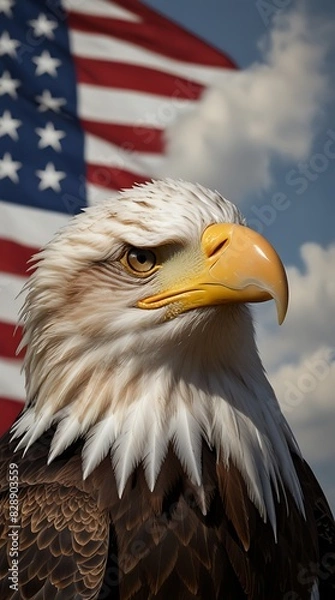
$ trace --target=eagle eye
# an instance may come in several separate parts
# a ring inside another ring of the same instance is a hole
[[[127,266],[134,272],[142,274],[151,272],[156,265],[156,256],[154,252],[148,249],[131,247],[126,254],[126,258]]]

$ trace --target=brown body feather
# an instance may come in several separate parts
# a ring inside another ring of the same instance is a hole
[[[228,468],[217,463],[215,453],[203,443],[203,490],[191,484],[171,448],[162,468],[153,493],[149,491],[141,465],[128,480],[122,499],[118,498],[110,459],[105,459],[86,481],[82,480],[81,441],[73,445],[50,465],[46,466],[48,451],[53,432],[49,431],[33,444],[23,458],[22,451],[16,453],[7,433],[2,439],[0,450],[1,519],[0,550],[0,599],[71,600],[87,599],[136,600],[204,599],[209,600],[310,600],[312,587],[317,576],[320,582],[320,600],[332,600],[335,596],[335,532],[331,513],[322,492],[308,466],[298,457],[294,457],[295,465],[306,499],[306,520],[302,517],[289,493],[277,503],[278,539],[276,543],[270,523],[264,523],[249,497],[242,477],[232,463]],[[8,578],[9,558],[8,471],[10,462],[18,465],[19,478],[20,546],[18,591],[11,589]]]

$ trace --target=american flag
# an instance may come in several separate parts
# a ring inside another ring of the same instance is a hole
[[[23,296],[17,297],[27,278],[27,261],[69,218],[85,206],[115,194],[116,190],[163,174],[166,157],[165,130],[182,115],[193,109],[207,86],[218,86],[234,65],[228,57],[136,0],[0,0],[0,346],[0,430],[7,429],[21,408],[25,397],[23,377],[20,373],[23,356],[15,354],[22,328],[15,329]]]

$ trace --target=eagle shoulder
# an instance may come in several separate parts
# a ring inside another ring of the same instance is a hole
[[[0,455],[0,596],[2,600],[18,600],[23,598],[75,600],[96,598],[102,585],[107,557],[110,522],[108,512],[100,507],[93,492],[82,485],[79,446],[70,448],[54,464],[47,467],[46,462],[51,436],[49,431],[33,445],[23,458],[21,451],[16,453],[7,433],[1,440]],[[15,488],[9,482],[9,473],[17,473]],[[10,508],[14,509],[17,498],[17,517],[15,510],[10,517]],[[15,566],[19,571],[16,579]]]

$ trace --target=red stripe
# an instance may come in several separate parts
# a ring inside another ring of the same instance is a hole
[[[29,265],[27,264],[32,255],[39,251],[35,248],[29,247],[19,243],[5,239],[0,238],[0,271],[22,276],[26,276]]]
[[[86,14],[73,11],[69,11],[68,15],[69,25],[71,29],[94,34],[112,36],[123,41],[127,41],[133,45],[137,45],[156,53],[179,61],[206,66],[226,68],[237,68],[229,57],[192,34],[151,10],[147,18],[139,23],[124,20]],[[119,4],[124,7],[124,3]]]
[[[24,355],[24,349],[16,356],[16,351],[21,339],[22,335],[22,327],[7,323],[3,322],[0,322],[0,356],[3,357],[13,359],[22,359]]]
[[[0,424],[0,435],[7,431],[13,423],[21,410],[22,410],[23,406],[23,402],[19,401],[15,401],[4,397],[0,397],[0,413],[1,417]]]
[[[152,68],[124,63],[92,59],[75,56],[75,61],[77,72],[77,79],[81,83],[124,89],[136,90],[171,98],[182,99],[197,100],[201,95],[205,86],[189,80],[185,78],[163,72]]]
[[[139,152],[156,153],[160,154],[164,152],[164,131],[160,129],[151,128],[138,125],[123,125],[98,122],[81,119],[82,126],[86,133],[90,133],[97,137],[101,138],[118,146],[126,152],[131,152],[135,151]]]
[[[148,181],[149,177],[144,177],[122,169],[96,164],[88,164],[87,167],[86,177],[89,182],[95,185],[110,189],[117,190],[130,187],[136,182],[141,183]]]

